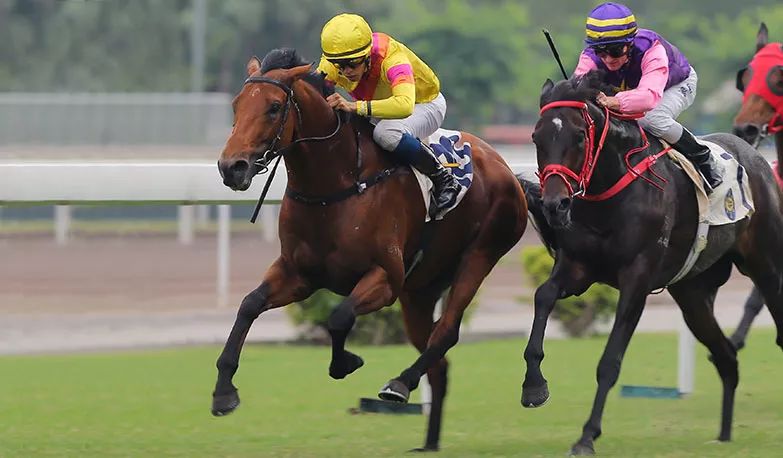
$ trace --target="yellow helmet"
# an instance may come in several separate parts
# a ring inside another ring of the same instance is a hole
[[[359,15],[343,13],[332,18],[324,25],[321,35],[321,44],[323,55],[328,59],[350,59],[367,56],[370,52],[372,44],[372,30],[365,20]]]

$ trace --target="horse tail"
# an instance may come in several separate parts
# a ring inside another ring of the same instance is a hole
[[[541,186],[537,183],[527,180],[521,175],[516,175],[517,179],[523,188],[526,198],[528,210],[532,217],[532,223],[534,228],[537,232],[548,250],[553,256],[557,249],[557,243],[555,230],[549,225],[544,215],[541,190]]]

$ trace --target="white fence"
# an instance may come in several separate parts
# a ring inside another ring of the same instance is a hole
[[[68,219],[65,205],[151,203],[191,205],[196,204],[218,204],[217,261],[217,300],[219,308],[227,305],[230,273],[229,265],[230,223],[230,204],[256,202],[261,192],[266,176],[257,176],[250,189],[242,193],[231,191],[223,185],[214,162],[144,162],[85,162],[81,163],[63,162],[34,163],[29,162],[0,162],[0,205],[57,205],[66,216],[60,218]],[[682,326],[680,333],[678,381],[680,392],[689,393],[693,391],[694,339],[686,327]],[[277,204],[282,199],[286,183],[286,170],[282,164],[269,191],[266,204]],[[510,164],[515,173],[532,175],[536,168],[535,163],[519,161]],[[266,224],[275,225],[274,216],[266,212]]]

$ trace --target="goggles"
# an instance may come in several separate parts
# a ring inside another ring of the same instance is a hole
[[[613,58],[618,58],[626,55],[631,46],[625,43],[612,43],[614,44],[602,45],[597,45],[592,47],[595,53],[600,57],[604,57],[609,56]]]
[[[329,59],[329,62],[336,66],[341,70],[348,68],[355,69],[361,65],[367,60],[367,56],[362,56],[357,58],[349,59]]]

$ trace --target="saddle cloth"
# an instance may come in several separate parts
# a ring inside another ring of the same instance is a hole
[[[701,176],[691,162],[680,153],[672,148],[668,154],[669,158],[679,165],[694,184],[699,208],[699,224],[695,240],[692,249],[681,270],[669,283],[674,283],[684,277],[691,269],[706,246],[709,227],[733,223],[739,221],[752,214],[754,208],[747,173],[734,157],[717,144],[700,139],[700,143],[709,147],[723,178],[723,182],[708,196],[704,188],[704,184]]]
[[[450,211],[457,207],[467,192],[473,181],[473,166],[470,142],[462,142],[462,134],[458,131],[439,129],[426,139],[421,139],[432,148],[440,162],[449,170],[456,179],[459,185],[459,192],[453,204],[437,214],[432,215],[430,209],[435,207],[432,203],[432,193],[433,183],[428,177],[411,167],[419,183],[421,189],[426,211],[425,222],[433,219],[440,220]]]

